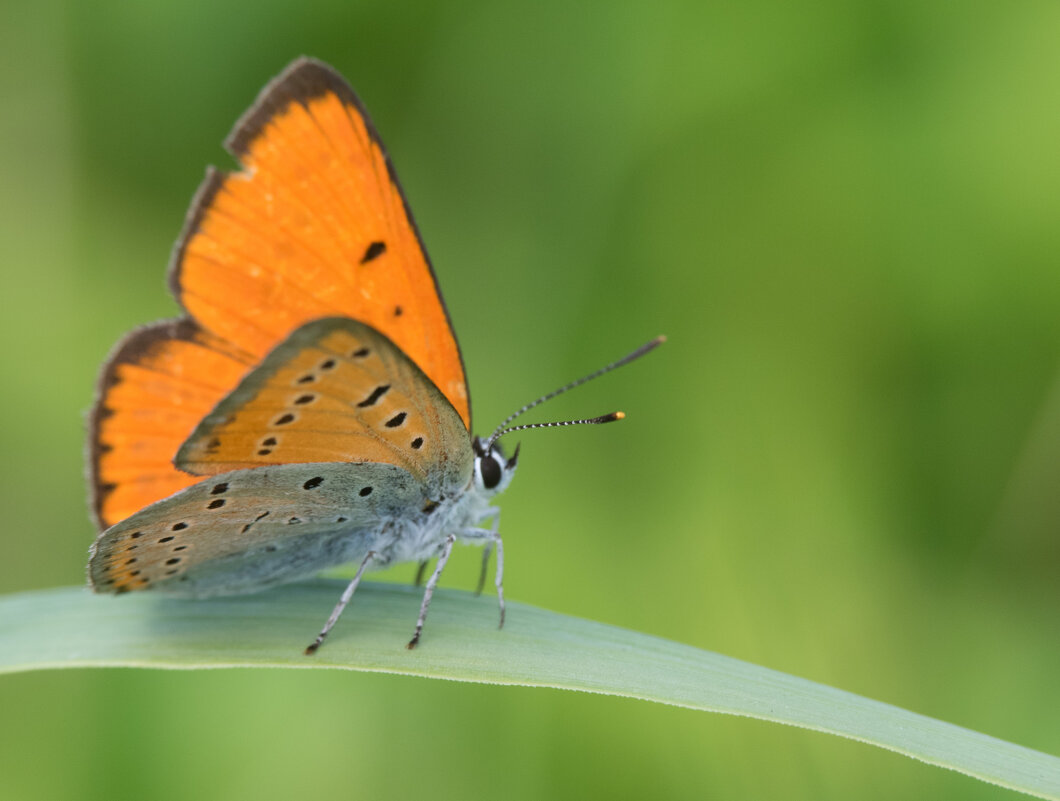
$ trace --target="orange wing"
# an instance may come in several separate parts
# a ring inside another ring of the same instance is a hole
[[[104,368],[90,434],[90,467],[97,521],[104,528],[197,480],[172,464],[176,451],[203,417],[236,387],[243,375],[300,325],[318,318],[341,315],[365,322],[385,334],[424,372],[453,405],[470,432],[470,404],[462,360],[435,278],[389,159],[359,99],[334,69],[306,58],[296,60],[264,90],[227,139],[225,145],[244,169],[231,175],[210,169],[193,202],[170,265],[170,287],[190,318],[159,324],[134,333],[119,346]]]
[[[386,463],[401,467],[436,495],[464,487],[469,479],[474,459],[470,441],[459,415],[416,365],[375,329],[345,317],[318,319],[299,328],[240,381],[239,386],[206,416],[176,454],[175,463],[184,470],[202,476],[255,468],[278,463]]]
[[[230,349],[204,332],[191,320],[166,321],[134,331],[119,344],[109,358],[100,377],[97,402],[90,421],[89,463],[93,513],[101,530],[125,518],[141,508],[198,481],[197,477],[174,468],[173,458],[184,439],[255,363],[251,356]]]

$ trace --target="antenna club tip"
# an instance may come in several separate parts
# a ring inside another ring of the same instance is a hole
[[[624,419],[626,415],[621,411],[617,411],[607,416],[612,420],[610,421],[615,421]]]
[[[654,343],[657,344],[664,344],[667,340],[667,335],[660,335],[655,338]]]

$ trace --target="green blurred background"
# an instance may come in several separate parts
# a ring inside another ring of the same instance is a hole
[[[1060,7],[1054,2],[746,2],[538,3],[150,2],[5,1],[0,26],[0,256],[3,272],[0,503],[5,518],[0,592],[79,584],[93,531],[85,514],[81,448],[96,370],[113,342],[132,326],[175,313],[162,281],[170,247],[207,163],[232,166],[218,144],[264,83],[299,53],[331,61],[361,94],[388,145],[429,248],[466,356],[479,429],[488,429],[514,407],[662,332],[671,342],[649,359],[556,402],[538,418],[626,410],[618,427],[526,434],[519,477],[502,501],[510,598],[686,642],[843,688],[1052,753],[1060,752],[1060,537]],[[1000,798],[1007,792],[867,746],[785,727],[605,697],[337,672],[214,671],[185,674],[114,670],[37,673],[0,678],[0,788],[7,799],[371,797]],[[478,565],[474,553],[458,551],[446,583],[471,588]]]

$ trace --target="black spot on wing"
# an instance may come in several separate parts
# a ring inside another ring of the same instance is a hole
[[[387,384],[378,386],[363,400],[356,404],[361,408],[366,408],[374,405],[390,390],[390,385]]]
[[[363,265],[377,258],[386,252],[386,244],[382,241],[374,241],[370,243],[361,259],[360,263]]]
[[[249,523],[245,524],[241,530],[241,533],[245,533],[256,523],[264,518],[270,514],[268,510],[258,515],[254,520]]]

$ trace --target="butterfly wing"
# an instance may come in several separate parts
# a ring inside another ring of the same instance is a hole
[[[398,465],[418,480],[435,499],[464,488],[470,480],[474,459],[470,439],[458,413],[423,372],[389,339],[366,324],[346,318],[326,318],[303,325],[266,357],[197,427],[176,455],[176,463],[181,469],[202,475],[257,467],[272,463],[333,462],[377,462]]]
[[[431,268],[388,157],[360,101],[337,73],[322,63],[300,58],[268,85],[225,142],[244,168],[230,175],[210,169],[193,202],[172,259],[169,285],[189,317],[140,330],[123,343],[104,368],[90,434],[90,468],[96,517],[102,528],[197,480],[171,463],[177,447],[253,366],[298,327],[309,321],[337,314],[362,321],[384,334],[412,359],[455,408],[466,430],[470,431],[470,406],[461,356]]]
[[[232,352],[189,320],[166,321],[136,330],[116,346],[100,376],[97,403],[90,419],[89,463],[93,513],[101,530],[152,503],[200,480],[174,467],[173,456],[191,430],[241,378],[254,362],[249,355]]]
[[[432,270],[386,152],[359,99],[337,72],[319,62],[303,58],[294,62],[264,90],[227,139],[226,147],[242,163],[243,171],[227,175],[211,172],[200,189],[175,252],[170,277],[172,291],[191,316],[213,334],[261,357],[303,322],[333,314],[357,319],[384,333],[424,371],[455,407],[470,430],[470,409],[461,357]]]
[[[88,576],[97,593],[150,589],[199,597],[252,591],[312,574],[331,565],[360,560],[385,532],[390,519],[405,518],[428,502],[424,486],[408,472],[391,464],[323,464],[274,465],[213,476],[147,507],[102,533],[92,548]]]

